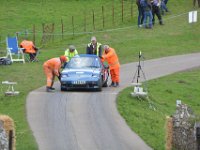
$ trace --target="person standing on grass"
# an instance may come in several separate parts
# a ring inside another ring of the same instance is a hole
[[[159,0],[153,0],[151,1],[152,5],[152,13],[153,17],[152,22],[154,26],[155,22],[155,14],[159,20],[159,24],[162,25],[163,25],[162,17],[160,11],[160,7],[159,9],[160,5]]]
[[[152,25],[153,27],[152,22],[153,17],[152,14],[152,8],[150,0],[140,0],[140,4],[144,12],[144,21],[143,26],[148,29],[152,29]]]
[[[196,3],[196,1],[198,2],[198,6],[200,9],[200,0],[194,0],[193,1],[193,7],[195,7]]]
[[[140,0],[136,0],[136,4],[138,8],[138,27],[142,27],[143,22],[144,18],[144,11],[140,4]]]
[[[164,15],[165,15],[165,12],[169,12],[167,7],[164,1],[165,0],[161,0],[160,11],[161,9],[161,14]]]

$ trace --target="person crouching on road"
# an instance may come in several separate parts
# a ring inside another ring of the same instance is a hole
[[[120,69],[120,65],[117,54],[116,54],[115,50],[107,45],[104,45],[104,52],[101,58],[101,59],[104,63],[105,59],[108,63],[110,71],[112,83],[111,83],[110,87],[115,87],[119,86],[120,74],[119,76]]]
[[[54,88],[53,87],[55,76],[57,76],[60,81],[60,69],[63,63],[64,63],[68,60],[67,59],[65,56],[61,56],[57,58],[54,58],[50,59],[45,62],[44,62],[43,66],[44,72],[46,76],[47,80],[46,89],[47,92],[52,92],[56,89]]]

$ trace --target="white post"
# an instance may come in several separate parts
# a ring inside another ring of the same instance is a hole
[[[190,24],[191,23],[197,22],[197,11],[191,11],[190,10],[189,15],[188,19],[190,20],[188,20]]]

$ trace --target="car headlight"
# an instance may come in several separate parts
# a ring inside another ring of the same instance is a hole
[[[93,74],[92,77],[97,78],[98,78],[98,75],[97,74]]]
[[[66,74],[64,74],[60,77],[65,78],[69,76]]]

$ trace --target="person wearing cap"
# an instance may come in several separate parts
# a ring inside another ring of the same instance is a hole
[[[70,45],[68,49],[65,50],[65,54],[64,55],[66,56],[67,60],[67,62],[71,60],[71,58],[75,56],[76,55],[78,55],[78,51],[76,49],[74,45]]]
[[[50,59],[45,62],[44,61],[43,68],[43,69],[47,79],[46,87],[46,91],[48,92],[52,92],[56,89],[54,88],[53,87],[55,76],[57,76],[60,81],[60,69],[63,63],[64,63],[68,60],[67,59],[64,55],[56,58],[54,58]]]
[[[67,60],[64,64],[63,67],[64,69],[67,64],[67,62],[71,60],[71,58],[77,55],[78,55],[78,51],[76,49],[74,45],[70,45],[68,49],[66,49],[64,55],[66,56]]]
[[[104,52],[102,56],[101,57],[102,62],[107,61],[109,66],[111,77],[112,82],[110,86],[111,87],[115,87],[119,86],[120,74],[119,76],[120,69],[120,65],[117,54],[116,54],[115,50],[107,45],[104,45]]]
[[[86,54],[92,54],[96,55],[100,57],[102,56],[102,44],[98,42],[97,41],[96,37],[94,35],[91,39],[91,40],[90,44],[89,42],[86,48]]]

